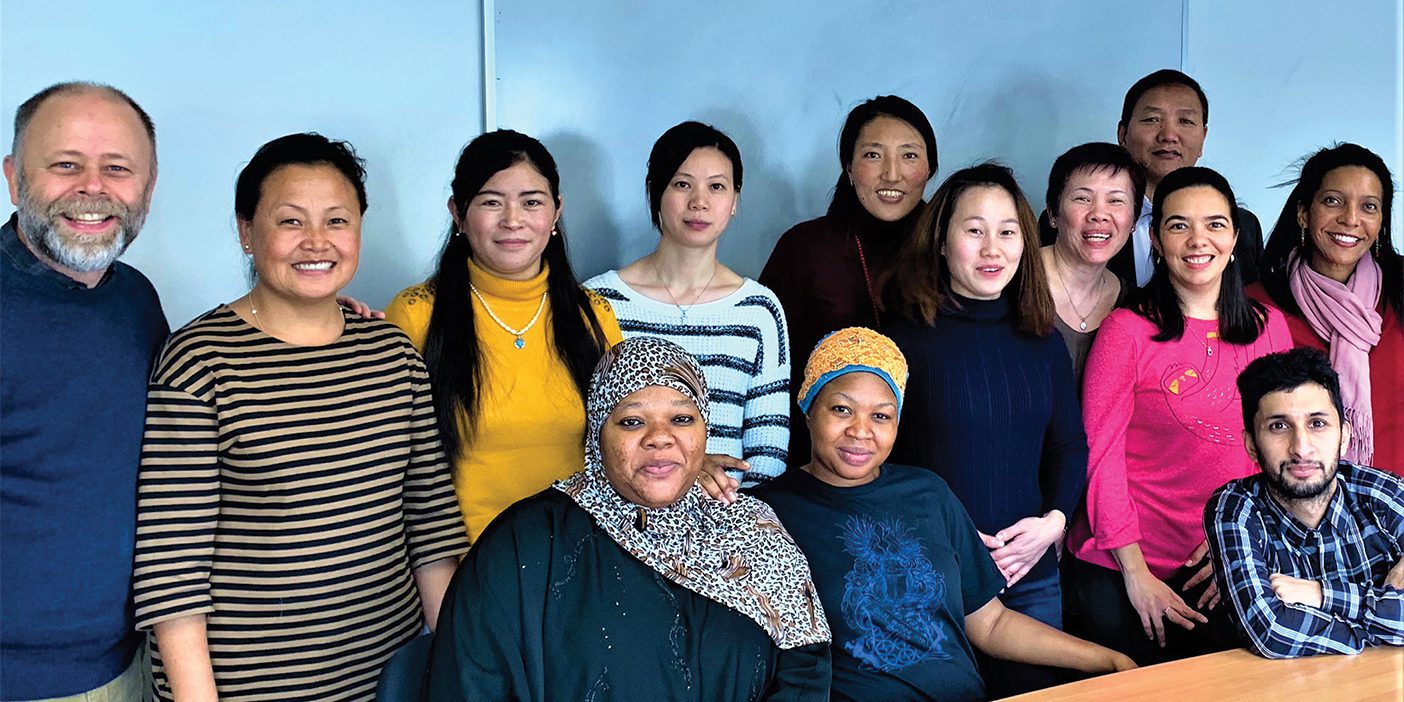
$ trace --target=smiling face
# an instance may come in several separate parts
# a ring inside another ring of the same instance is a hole
[[[847,171],[859,201],[870,214],[882,221],[894,222],[910,214],[920,203],[930,171],[926,144],[920,133],[905,121],[881,114],[870,121],[860,130]]]
[[[1367,254],[1380,235],[1383,222],[1382,206],[1383,192],[1379,178],[1370,170],[1361,166],[1344,166],[1329,171],[1324,177],[1308,208],[1298,207],[1298,222],[1312,237],[1312,267],[1343,282],[1354,270],[1359,260]]]
[[[277,168],[263,180],[253,220],[238,222],[240,243],[250,251],[258,277],[258,290],[298,303],[331,300],[352,280],[358,265],[362,216],[356,191],[351,182],[335,167],[328,165],[291,164]]]
[[[680,500],[695,482],[705,457],[707,428],[696,405],[684,394],[666,386],[652,385],[625,396],[605,420],[600,430],[600,447],[604,471],[610,483],[621,496],[633,503],[652,508],[666,507]]]
[[[20,231],[31,248],[52,264],[77,273],[100,273],[108,268],[136,237],[146,218],[155,179],[153,146],[137,113],[123,101],[95,90],[52,96],[41,104],[24,132],[18,159],[7,156],[3,162],[12,202],[18,210]]]
[[[1195,165],[1201,156],[1207,132],[1203,108],[1195,91],[1186,85],[1170,84],[1153,88],[1142,95],[1135,105],[1126,124],[1118,127],[1118,143],[1127,149],[1133,159],[1145,168],[1150,189],[1169,173],[1179,168]]]
[[[1153,240],[1155,247],[1165,258],[1172,284],[1178,289],[1216,293],[1233,252],[1237,234],[1233,226],[1229,201],[1217,190],[1205,184],[1176,190],[1165,198],[1162,218]]]
[[[951,277],[951,290],[964,297],[985,300],[998,299],[1017,271],[1024,251],[1024,239],[1014,198],[999,186],[975,186],[961,194],[954,208],[942,249]]]
[[[1064,186],[1056,217],[1051,221],[1058,232],[1056,245],[1066,254],[1089,265],[1105,265],[1127,242],[1137,220],[1139,203],[1133,203],[1134,187],[1129,173],[1104,167],[1093,170],[1081,169],[1071,172]]]
[[[1311,499],[1325,494],[1337,472],[1339,458],[1350,439],[1349,424],[1343,424],[1333,404],[1328,390],[1320,385],[1309,382],[1291,390],[1268,393],[1262,396],[1250,431],[1244,431],[1244,446],[1268,479],[1272,491],[1285,500]]]
[[[493,175],[471,199],[462,215],[454,211],[454,201],[450,197],[449,206],[459,230],[467,236],[474,262],[490,273],[509,280],[528,280],[540,272],[542,255],[560,215],[559,203],[552,195],[549,182],[531,162],[523,160]]]
[[[895,396],[888,384],[876,374],[865,372],[851,372],[837,377],[824,386],[810,408],[807,418],[812,444],[810,471],[817,479],[829,484],[844,487],[861,485],[876,479],[895,442],[898,425],[898,410]]]
[[[659,224],[662,235],[676,242],[689,246],[709,246],[717,241],[735,213],[739,193],[734,185],[733,167],[729,158],[715,147],[695,148],[672,177],[660,200],[659,209]]]

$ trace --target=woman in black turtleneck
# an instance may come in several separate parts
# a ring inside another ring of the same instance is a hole
[[[878,280],[886,274],[890,259],[905,239],[920,212],[925,185],[937,170],[937,146],[933,129],[923,112],[908,100],[894,96],[878,96],[859,105],[849,113],[839,138],[840,175],[826,215],[796,225],[780,237],[758,281],[772,290],[783,304],[794,354],[802,360],[823,337],[837,329],[858,326],[881,329]],[[804,426],[804,416],[792,402],[789,463],[796,466],[809,461],[809,432],[793,429]],[[803,362],[792,363],[791,391],[797,390],[802,379]]]
[[[1077,392],[1064,343],[1053,327],[1054,307],[1039,257],[1036,221],[1010,170],[988,163],[956,172],[937,189],[904,247],[898,251],[885,286],[893,318],[885,328],[909,361],[910,378],[893,461],[927,467],[943,477],[966,508],[1008,585],[1000,597],[1006,607],[1062,629],[1062,608],[1055,547],[1079,498],[1085,479],[1088,452]],[[1057,683],[1052,670],[982,658],[981,665],[992,698],[1015,694]]]

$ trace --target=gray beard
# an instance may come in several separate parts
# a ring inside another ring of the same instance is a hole
[[[88,242],[67,238],[56,221],[61,215],[61,208],[52,202],[47,207],[30,199],[27,185],[22,178],[19,184],[18,224],[28,242],[50,260],[76,272],[92,272],[106,270],[121,256],[143,226],[146,216],[144,208],[134,211],[114,202],[115,215],[119,220],[120,225],[110,238]]]

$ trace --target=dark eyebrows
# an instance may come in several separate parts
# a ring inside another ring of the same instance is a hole
[[[925,150],[925,143],[909,142],[897,145],[897,148],[908,149],[916,149]],[[867,142],[857,145],[860,147],[867,148],[884,146],[884,143],[872,141],[873,142]]]
[[[834,396],[841,397],[850,404],[855,405],[861,404],[856,399],[840,391],[834,393]],[[877,407],[891,407],[895,408],[896,406],[895,402],[887,401],[883,401],[872,406]]]
[[[718,173],[706,177],[702,180],[709,180],[720,179],[729,181],[730,177],[723,173]],[[696,179],[691,173],[683,171],[679,171],[675,174],[674,179],[681,177]]]
[[[475,198],[481,196],[488,195],[505,198],[508,194],[500,191],[484,189],[474,195]],[[519,197],[524,196],[545,196],[547,192],[540,190],[527,190],[517,194]]]

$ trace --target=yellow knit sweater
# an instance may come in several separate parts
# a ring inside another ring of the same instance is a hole
[[[523,334],[524,348],[515,348],[515,337],[494,322],[480,301],[473,298],[475,327],[480,342],[486,382],[480,390],[480,408],[470,441],[454,465],[454,483],[470,541],[474,541],[491,520],[513,503],[536,493],[583,467],[584,401],[551,342],[551,313],[549,301],[535,325]],[[493,276],[469,260],[470,280],[502,322],[517,329],[527,324],[535,314],[547,289],[547,269],[527,281],[512,281]],[[434,299],[433,286],[425,282],[400,292],[386,309],[387,319],[405,331],[417,349],[423,350]],[[619,342],[622,337],[616,317],[605,299],[590,292],[591,302],[610,346]],[[467,437],[468,418],[459,418]]]

